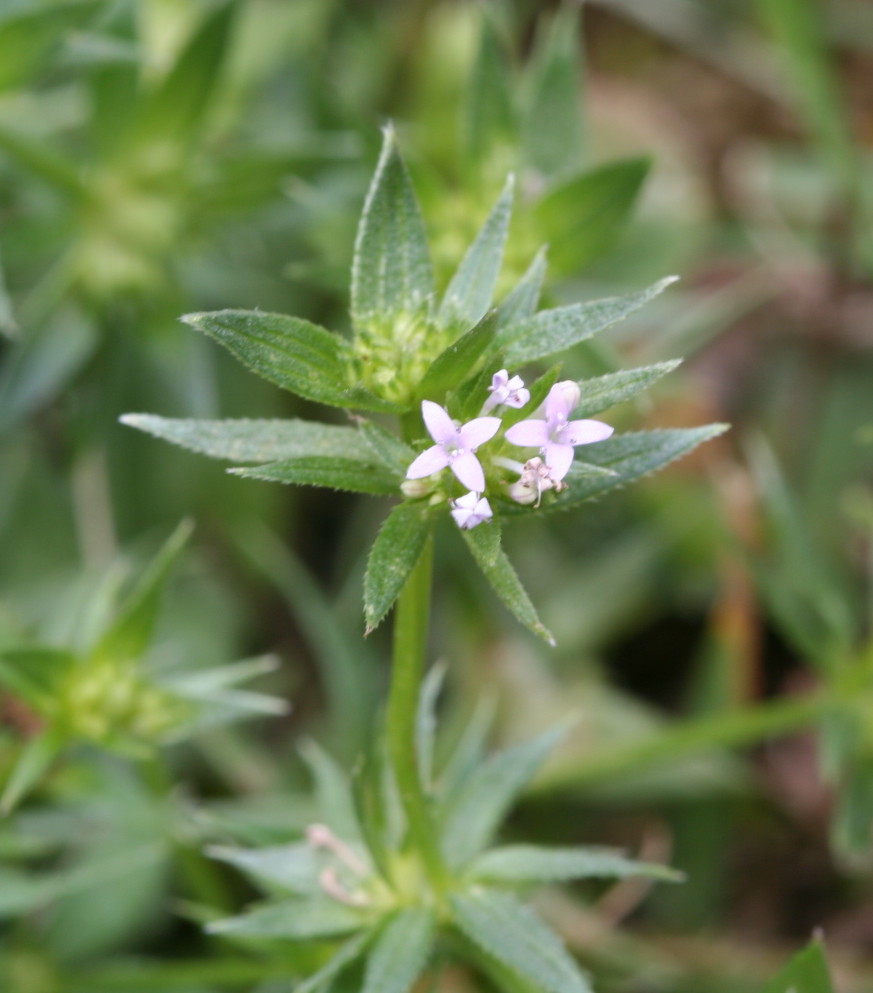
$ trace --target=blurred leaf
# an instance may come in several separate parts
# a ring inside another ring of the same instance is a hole
[[[445,811],[442,844],[446,859],[453,868],[461,868],[487,846],[517,797],[534,776],[542,763],[566,732],[564,724],[551,728],[536,738],[504,750],[490,757],[473,772],[453,799],[450,807]]]
[[[58,683],[76,663],[76,656],[64,650],[42,647],[0,649],[0,684],[19,696],[30,705],[42,711],[52,704],[58,693]]]
[[[418,976],[425,966],[430,952],[435,930],[435,913],[430,907],[409,907],[398,912],[379,935],[368,958],[362,993],[408,993]]]
[[[318,876],[327,864],[324,855],[308,842],[298,842],[290,844],[252,849],[235,848],[223,846],[211,846],[206,853],[212,858],[231,864],[270,889],[279,888],[301,895],[317,895],[323,892]]]
[[[651,164],[649,158],[635,158],[603,165],[583,174],[548,192],[533,209],[538,228],[548,242],[550,267],[557,276],[571,275],[608,251],[617,239],[636,201]]]
[[[831,980],[823,946],[819,941],[813,941],[807,948],[796,954],[771,983],[765,988],[764,993],[835,993]]]
[[[548,178],[567,173],[578,167],[582,153],[583,142],[581,92],[582,80],[579,53],[579,11],[567,3],[554,16],[549,26],[541,18],[535,52],[532,60],[530,93],[523,125],[523,154],[527,165]]]
[[[228,472],[239,477],[299,485],[311,485],[339,490],[377,495],[390,495],[398,493],[402,477],[392,474],[379,465],[347,459],[309,456],[251,467],[230,468]]]
[[[444,664],[437,663],[429,669],[423,680],[416,717],[416,750],[421,779],[426,791],[431,789],[433,777],[434,753],[437,725],[436,707],[445,677],[446,669]]]
[[[418,502],[407,502],[394,507],[382,527],[370,552],[364,582],[364,603],[367,632],[372,631],[381,621],[393,605],[421,554],[431,529],[429,509]]]
[[[26,742],[14,761],[0,796],[0,815],[4,816],[10,813],[17,805],[34,787],[64,747],[65,743],[62,737],[50,731],[44,731]],[[2,907],[4,899],[9,899],[9,894],[4,883],[0,888],[0,907]]]
[[[538,312],[531,317],[501,330],[496,343],[506,349],[506,361],[513,366],[551,356],[589,338],[622,320],[649,302],[678,278],[672,276],[661,280],[644,290],[623,296],[570,305]]]
[[[672,360],[644,367],[620,371],[595,378],[579,381],[581,396],[580,402],[575,411],[575,417],[589,417],[628,399],[645,390],[656,381],[675,369],[681,364],[681,360]]]
[[[554,993],[592,993],[591,987],[556,935],[531,911],[510,894],[482,889],[475,892],[450,895],[449,900],[455,922],[464,934],[488,954],[533,983],[535,988]]]
[[[487,165],[491,156],[498,154],[501,146],[513,144],[517,128],[512,101],[512,79],[506,53],[498,33],[492,8],[483,5],[478,49],[467,84],[462,89],[460,114],[462,150],[472,169],[481,172]]]
[[[476,362],[492,343],[498,326],[497,311],[491,311],[471,329],[464,334],[437,357],[427,370],[419,385],[417,393],[420,398],[439,399],[474,367]]]
[[[387,326],[399,318],[408,318],[428,306],[433,292],[433,279],[425,229],[413,188],[398,150],[393,128],[389,126],[385,131],[381,156],[366,199],[357,234],[352,272],[351,311],[354,326],[359,329]]]
[[[851,757],[846,763],[847,768],[843,773],[836,799],[836,806],[831,827],[831,841],[837,852],[850,858],[864,857],[869,853],[873,837],[873,756]]]
[[[512,208],[514,180],[510,175],[497,202],[459,265],[448,286],[438,312],[438,322],[444,325],[458,324],[464,326],[474,325],[481,321],[490,307],[502,262]]]
[[[542,624],[530,599],[500,544],[501,537],[498,522],[493,520],[470,530],[461,531],[474,558],[493,588],[507,608],[530,630],[553,645],[554,640],[551,634]]]
[[[310,738],[301,743],[299,750],[314,779],[317,805],[321,817],[337,836],[347,843],[358,841],[361,836],[361,830],[356,813],[348,776],[332,757]]]
[[[641,876],[674,882],[683,881],[683,874],[666,866],[636,861],[614,850],[590,848],[547,848],[531,845],[513,845],[489,850],[474,860],[467,870],[468,875],[481,880],[509,883],[553,882],[587,878],[618,879]]]
[[[333,955],[329,960],[327,964],[303,982],[294,986],[294,993],[321,993],[331,988],[332,980],[336,977],[349,965],[361,956],[372,937],[372,932],[364,932],[353,937],[343,944]]]
[[[206,925],[206,931],[211,934],[257,937],[275,937],[294,941],[336,937],[352,933],[361,929],[369,923],[368,918],[362,911],[323,896],[310,899],[287,900],[281,903],[262,905],[242,915],[211,922]]]
[[[2,263],[2,259],[0,259],[0,336],[5,336],[9,338],[14,338],[18,336],[19,332],[19,328],[15,319],[11,300],[8,293]]]
[[[499,330],[529,320],[536,312],[547,267],[547,252],[545,248],[540,248],[523,277],[501,303],[498,310],[498,326]]]

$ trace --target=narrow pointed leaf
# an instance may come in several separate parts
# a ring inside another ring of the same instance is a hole
[[[592,993],[592,988],[557,936],[530,910],[509,894],[481,889],[470,893],[452,895],[449,899],[454,921],[462,933],[493,958],[548,993]]]
[[[214,338],[252,371],[279,386],[307,399],[333,406],[378,411],[398,411],[397,405],[377,398],[361,387],[349,387],[350,349],[345,340],[325,329],[302,319],[281,314],[270,314],[257,311],[226,310],[210,313],[189,314],[182,318],[184,322]]]
[[[554,644],[554,639],[538,618],[536,611],[507,556],[500,546],[500,535],[496,520],[472,529],[461,532],[475,559],[497,594],[503,602],[522,624],[551,644]]]
[[[59,690],[58,683],[76,663],[76,656],[67,651],[42,647],[27,647],[25,648],[0,650],[0,685],[19,696],[31,706],[38,710],[51,705],[57,697]]]
[[[213,846],[206,850],[210,857],[227,863],[236,867],[258,882],[267,885],[270,889],[279,888],[303,895],[318,895],[321,891],[319,875],[327,863],[325,856],[306,841],[286,845],[265,847],[257,849],[246,849],[223,846]]]
[[[57,190],[74,200],[83,201],[87,199],[89,191],[78,170],[61,150],[51,145],[42,137],[36,138],[19,130],[2,125],[0,129],[0,150],[16,163]]]
[[[442,833],[445,856],[454,868],[462,867],[488,845],[516,798],[532,779],[542,763],[566,731],[565,725],[559,725],[532,739],[493,755],[470,776],[445,813],[444,828]]]
[[[121,423],[185,448],[214,458],[237,462],[270,462],[315,455],[326,457],[372,461],[362,449],[357,431],[353,428],[294,419],[237,419],[215,420],[166,418],[151,414],[131,413],[120,417]]]
[[[424,968],[431,950],[435,929],[435,914],[430,907],[411,907],[400,911],[394,916],[379,936],[369,955],[362,993],[408,993],[418,976]]]
[[[642,392],[655,382],[675,369],[681,364],[681,360],[671,360],[649,366],[620,371],[599,377],[579,381],[581,398],[573,416],[581,418],[599,413]]]
[[[139,579],[134,588],[123,604],[115,620],[97,642],[91,653],[94,657],[108,658],[116,660],[136,659],[145,651],[151,640],[160,605],[160,600],[170,571],[193,530],[191,522],[183,521],[175,530]]]
[[[488,163],[490,155],[499,152],[501,144],[514,142],[517,126],[512,100],[512,84],[509,63],[490,10],[484,6],[482,13],[479,45],[468,83],[463,90],[461,113],[461,139],[464,153],[471,166],[479,170]]]
[[[418,502],[401,503],[393,509],[382,527],[370,552],[364,583],[364,598],[365,618],[368,631],[374,629],[381,621],[393,605],[422,552],[431,528],[429,509]]]
[[[455,386],[466,376],[493,341],[498,328],[497,311],[491,311],[436,358],[425,374],[418,388],[418,396],[422,399],[440,399],[445,392]]]
[[[446,672],[445,664],[438,663],[432,666],[427,672],[423,681],[416,716],[416,750],[421,779],[426,790],[430,789],[433,776],[434,750],[437,725],[436,707],[442,688]]]
[[[520,281],[501,303],[498,310],[498,328],[503,329],[530,319],[536,314],[547,266],[547,254],[545,248],[540,248],[528,269]]]
[[[444,324],[455,322],[469,326],[480,321],[491,306],[494,292],[502,261],[512,208],[513,182],[510,176],[501,195],[474,241],[463,258],[447,289],[439,311],[439,321]]]
[[[230,934],[235,936],[272,937],[294,940],[308,940],[334,937],[352,933],[366,927],[370,922],[369,917],[362,911],[326,897],[319,897],[311,899],[299,899],[263,905],[241,915],[212,922],[205,927],[209,934]]]
[[[0,794],[0,817],[9,814],[26,795],[33,789],[62,750],[64,743],[58,735],[46,731],[29,740],[24,746],[12,766],[7,779]]]
[[[324,967],[303,982],[293,987],[292,993],[321,993],[330,989],[333,980],[347,967],[361,957],[373,936],[373,931],[367,931],[353,937],[341,945]]]
[[[401,480],[405,475],[406,471],[416,455],[415,451],[390,432],[371,421],[360,421],[359,432],[363,437],[369,450],[379,463],[387,469],[397,474]],[[360,446],[360,438],[357,439],[358,451],[361,458],[369,460],[369,452]]]
[[[766,987],[763,993],[835,993],[822,943],[816,940],[793,957],[774,979]]]
[[[402,315],[413,315],[426,307],[433,293],[433,278],[425,230],[417,201],[405,165],[400,157],[393,128],[388,126],[385,130],[381,156],[367,196],[357,233],[352,271],[351,312],[354,325],[358,328],[387,325]]]
[[[468,869],[468,875],[481,880],[508,883],[558,882],[584,878],[617,879],[639,876],[674,882],[683,881],[683,874],[666,866],[634,860],[615,850],[592,848],[547,848],[531,845],[514,845],[490,849],[475,859]]]
[[[348,776],[335,760],[314,741],[307,739],[300,745],[299,750],[314,779],[317,808],[326,824],[345,842],[358,841],[362,835],[356,812]]]
[[[551,356],[593,336],[622,320],[646,304],[677,279],[671,276],[661,280],[642,291],[623,296],[570,305],[539,312],[530,318],[503,329],[497,337],[497,344],[505,348],[506,360],[511,366]]]
[[[314,456],[286,460],[252,467],[231,468],[227,471],[242,478],[251,478],[288,484],[311,485],[345,491],[377,495],[389,495],[398,493],[402,476],[388,471],[381,466],[353,460]]]

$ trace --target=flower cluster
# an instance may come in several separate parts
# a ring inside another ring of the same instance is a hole
[[[521,409],[530,402],[530,393],[519,376],[510,376],[505,368],[494,374],[487,399],[479,416],[462,425],[453,421],[446,409],[433,401],[423,400],[421,407],[424,424],[434,443],[414,459],[406,473],[406,480],[416,480],[437,475],[447,467],[469,492],[450,501],[452,516],[460,528],[467,530],[491,519],[494,514],[484,493],[486,486],[486,473],[476,451],[498,435],[502,422],[500,416],[487,416],[491,410],[505,406]],[[600,421],[584,419],[570,421],[570,416],[581,400],[579,387],[573,381],[562,381],[553,386],[537,415],[512,425],[504,433],[505,440],[516,447],[538,449],[539,454],[523,463],[494,454],[491,460],[493,465],[518,472],[520,478],[506,487],[506,495],[517,502],[539,506],[544,491],[560,492],[568,486],[563,481],[571,466],[576,446],[605,440],[614,432],[612,427]]]

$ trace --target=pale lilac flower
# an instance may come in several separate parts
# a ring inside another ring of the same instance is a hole
[[[571,381],[563,381],[555,384],[551,389],[544,404],[544,418],[523,420],[506,430],[507,441],[521,447],[537,447],[543,455],[550,479],[554,482],[562,480],[569,470],[574,456],[574,446],[596,442],[608,438],[614,430],[611,426],[596,420],[584,420],[569,421],[569,416],[581,400],[579,387]]]
[[[530,401],[530,391],[524,387],[524,381],[517,375],[510,378],[506,369],[502,369],[493,375],[491,385],[487,388],[490,394],[483,407],[481,413],[486,414],[496,406],[504,404],[519,409],[525,406]]]
[[[424,400],[422,404],[422,414],[427,430],[436,443],[418,456],[408,468],[406,479],[416,479],[426,477],[448,466],[461,483],[473,492],[482,492],[485,487],[484,473],[481,464],[475,454],[477,448],[492,438],[498,432],[501,422],[499,417],[479,417],[458,428],[445,409],[432,401]]]
[[[534,457],[526,462],[520,469],[520,478],[508,487],[509,496],[515,501],[525,505],[532,504],[539,507],[543,493],[553,489],[558,493],[568,488],[567,484],[553,477],[549,468],[540,457]]]
[[[477,493],[472,491],[455,500],[451,501],[451,514],[455,521],[461,529],[468,530],[492,518],[493,514],[488,500]]]

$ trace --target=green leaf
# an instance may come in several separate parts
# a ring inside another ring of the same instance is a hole
[[[523,152],[527,165],[548,179],[577,168],[581,158],[583,142],[582,123],[579,15],[577,10],[568,5],[559,9],[548,28],[542,20],[531,65],[532,80],[523,127]]]
[[[506,361],[513,366],[550,356],[588,339],[625,318],[649,302],[678,278],[672,276],[661,280],[642,291],[623,296],[570,305],[539,312],[532,317],[501,330],[497,338],[497,344],[506,349]]]
[[[249,369],[271,382],[307,399],[333,406],[379,411],[398,411],[397,405],[377,398],[361,387],[349,388],[347,384],[347,372],[350,367],[350,348],[345,340],[323,328],[305,320],[281,314],[268,314],[257,311],[226,310],[210,313],[188,314],[181,319],[186,323],[207,334],[223,345]]]
[[[724,424],[713,424],[694,428],[665,429],[616,435],[604,441],[584,447],[585,462],[578,467],[572,467],[565,480],[569,488],[553,501],[543,505],[542,510],[556,510],[569,509],[613,489],[637,480],[658,470],[690,452],[700,444],[721,434],[729,428]],[[587,474],[588,464],[610,469],[615,474],[610,476],[592,476]],[[505,515],[526,510],[507,503],[501,507]]]
[[[106,658],[117,661],[134,660],[141,656],[150,643],[160,607],[160,600],[170,571],[193,529],[192,522],[183,521],[168,539],[142,575],[124,602],[112,623],[99,639],[89,654],[96,658]]]
[[[407,469],[416,456],[414,450],[404,443],[395,435],[371,421],[361,420],[359,424],[359,430],[370,450],[384,467],[397,474],[400,480],[404,478]],[[366,457],[367,453],[361,450],[360,439],[358,439],[358,452],[361,457]]]
[[[512,100],[512,83],[507,56],[496,27],[491,9],[483,6],[478,50],[467,85],[463,88],[461,112],[461,137],[463,153],[472,167],[480,171],[487,166],[490,156],[499,151],[501,145],[514,143],[516,124]]]
[[[169,72],[144,100],[138,109],[132,135],[136,143],[152,141],[159,137],[160,142],[184,147],[194,140],[204,125],[207,112],[218,89],[217,83],[225,61],[236,5],[232,0],[220,0],[206,16],[192,37],[184,47]]]
[[[356,813],[348,776],[339,764],[313,740],[307,739],[299,745],[299,750],[313,777],[315,784],[316,805],[324,822],[346,843],[359,841],[361,837],[361,830]]]
[[[352,271],[351,312],[355,328],[369,328],[375,321],[379,326],[388,324],[400,317],[413,315],[428,306],[433,293],[433,279],[425,229],[415,195],[405,166],[398,151],[393,126],[385,129],[381,156],[367,196],[357,233]]]
[[[430,790],[433,777],[434,750],[437,726],[436,707],[442,688],[446,672],[446,665],[438,662],[428,670],[423,680],[416,715],[416,730],[415,734],[417,758],[422,782],[426,790]]]
[[[427,507],[420,502],[406,502],[394,507],[381,529],[371,550],[364,581],[364,603],[367,632],[372,631],[381,621],[393,605],[424,548],[431,526],[430,515]]]
[[[641,157],[606,164],[577,176],[547,193],[534,209],[534,215],[542,238],[548,242],[550,265],[558,276],[573,274],[602,255],[612,247],[630,214],[651,164],[648,158]]]
[[[0,795],[0,815],[4,816],[10,813],[17,805],[36,785],[48,768],[61,752],[64,742],[60,736],[49,731],[45,731],[31,739],[26,743],[11,766],[10,772]]]
[[[636,861],[614,850],[582,847],[570,848],[547,848],[531,845],[512,845],[489,850],[474,860],[467,870],[469,876],[482,880],[509,883],[555,882],[586,878],[617,879],[640,876],[675,882],[683,881],[683,874],[666,866]]]
[[[273,481],[288,484],[311,485],[352,492],[379,495],[398,494],[402,477],[394,474],[377,465],[344,459],[310,456],[250,467],[230,468],[228,472],[239,477]]]
[[[67,651],[44,647],[28,647],[0,650],[0,684],[23,699],[31,706],[43,712],[56,700],[59,692],[58,683],[76,663],[76,656]]]
[[[625,370],[578,382],[581,396],[580,402],[575,411],[574,417],[587,417],[601,412],[642,392],[655,382],[675,369],[681,364],[681,360],[670,360],[648,366]]]
[[[873,756],[866,755],[853,758],[842,775],[830,831],[832,845],[837,852],[849,858],[862,858],[869,852],[873,835],[873,763]]]
[[[835,993],[831,978],[823,946],[820,941],[813,941],[809,946],[797,953],[772,981],[765,987],[764,993]]]
[[[340,946],[324,967],[302,983],[294,986],[293,993],[322,993],[329,988],[333,979],[362,955],[367,945],[373,936],[372,930],[356,935]]]
[[[497,310],[493,310],[440,354],[429,367],[420,384],[417,393],[420,399],[439,399],[469,373],[477,361],[493,341],[498,327]]]
[[[307,940],[336,937],[360,930],[370,922],[369,916],[362,911],[326,897],[292,900],[260,906],[242,915],[211,922],[206,925],[206,931],[211,934],[225,934],[237,936],[285,938],[291,940]]]
[[[444,325],[456,323],[468,326],[477,324],[491,307],[494,291],[502,262],[511,213],[514,181],[510,175],[497,202],[462,260],[447,289],[438,313],[438,321]]]
[[[536,312],[547,267],[547,256],[546,247],[539,250],[522,278],[500,305],[498,311],[498,328],[503,329],[530,319]]]
[[[534,984],[535,988],[554,993],[592,993],[589,983],[556,935],[531,911],[510,894],[482,889],[463,894],[452,894],[449,900],[455,923],[466,936],[491,956]]]
[[[430,953],[435,931],[435,915],[433,909],[426,907],[410,907],[398,912],[379,935],[372,950],[369,954],[362,993],[407,993],[425,966]]]
[[[476,769],[453,798],[450,808],[445,811],[442,841],[445,857],[453,868],[462,867],[487,846],[516,798],[534,776],[542,763],[566,731],[564,724],[552,728],[535,738],[493,755]]]
[[[16,338],[19,334],[20,330],[15,318],[11,299],[8,292],[2,262],[2,257],[0,257],[0,335],[12,339]]]
[[[166,418],[151,414],[131,413],[120,417],[121,423],[193,451],[215,458],[238,462],[271,462],[313,455],[369,462],[368,453],[362,450],[359,434],[354,428],[293,419],[238,419],[214,420]]]
[[[472,554],[495,591],[503,602],[519,621],[550,644],[555,645],[551,634],[540,622],[535,609],[508,558],[500,546],[500,533],[497,521],[493,520],[473,529],[461,532]]]
[[[236,867],[258,882],[264,884],[271,889],[279,888],[303,895],[317,895],[322,892],[319,875],[327,863],[323,853],[307,842],[299,842],[290,844],[252,849],[246,849],[223,846],[211,846],[206,851],[210,857],[227,863]]]

